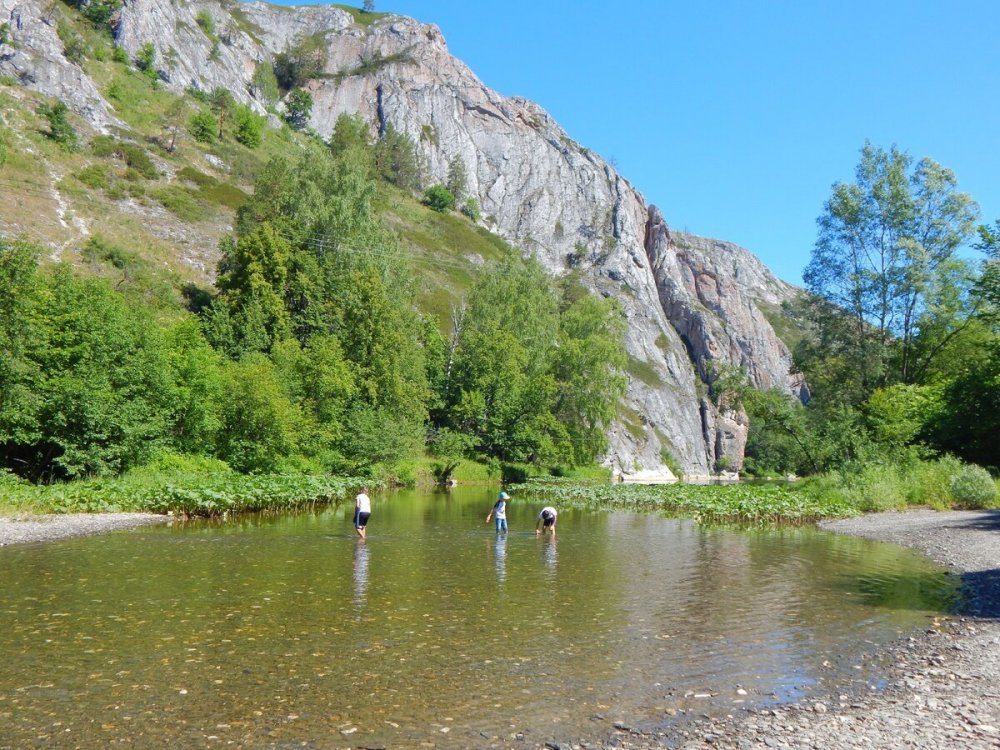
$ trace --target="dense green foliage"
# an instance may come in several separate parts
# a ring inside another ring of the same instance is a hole
[[[424,200],[425,204],[435,211],[446,212],[454,209],[456,204],[456,197],[448,188],[443,185],[434,185],[427,189],[424,194]]]
[[[275,158],[259,169],[253,195],[241,197],[232,234],[223,240],[215,295],[191,297],[197,314],[178,308],[179,295],[150,296],[149,265],[140,253],[95,236],[81,252],[89,275],[79,276],[68,266],[39,264],[40,251],[25,242],[0,240],[4,359],[0,366],[0,436],[4,468],[33,482],[54,483],[47,491],[17,483],[19,497],[37,506],[62,509],[139,508],[201,513],[264,507],[269,491],[278,505],[323,496],[305,481],[286,493],[280,475],[355,475],[408,478],[428,451],[444,460],[441,480],[465,464],[494,479],[505,461],[540,467],[587,465],[603,448],[603,433],[623,388],[623,319],[617,307],[570,286],[559,290],[537,264],[501,244],[486,244],[507,259],[488,267],[466,292],[467,327],[446,332],[418,313],[410,260],[380,215],[380,191],[419,188],[415,144],[391,129],[374,143],[363,121],[344,116],[328,146],[304,137],[299,159]],[[90,142],[93,161],[75,175],[81,183],[109,194],[131,180],[158,180],[161,174],[144,146],[101,135]],[[203,108],[191,124],[196,137],[256,145],[242,121],[247,114],[223,92],[196,92]],[[186,166],[172,183],[153,185],[144,193],[189,222],[210,216],[199,196],[218,181]],[[163,454],[214,460],[223,482],[163,479],[152,468]],[[260,493],[241,476],[268,475]]]
[[[751,418],[746,470],[759,475],[828,473],[824,491],[834,491],[865,507],[896,507],[907,502],[931,502],[940,505],[991,504],[995,488],[981,468],[934,457],[950,455],[995,469],[1000,468],[995,436],[1000,425],[1000,319],[998,315],[997,230],[975,224],[979,209],[969,195],[959,192],[954,174],[927,158],[916,163],[897,148],[886,150],[865,144],[853,183],[836,183],[819,219],[819,238],[804,276],[810,293],[794,310],[807,327],[793,354],[811,390],[805,406],[779,392],[761,393],[748,388],[737,373],[724,373],[714,386],[741,404]],[[913,490],[925,478],[945,474],[931,483],[948,491]],[[958,251],[982,250],[987,257],[979,264]]]
[[[95,478],[68,483],[38,485],[18,480],[14,475],[0,471],[0,489],[8,506],[56,513],[79,512],[155,512],[194,516],[221,515],[227,513],[288,509],[312,503],[341,500],[367,480],[302,474],[246,475],[233,472],[222,462],[195,462],[187,460],[173,466],[157,460],[152,466],[117,477]]]
[[[589,463],[605,449],[604,428],[610,423],[618,399],[624,392],[624,318],[615,302],[593,298],[568,285],[559,291],[538,263],[513,256],[495,268],[483,272],[471,290],[465,305],[455,310],[449,340],[430,341],[428,348],[432,384],[435,394],[431,419],[435,426],[463,436],[479,455],[501,462],[525,462],[546,465],[573,465]]]

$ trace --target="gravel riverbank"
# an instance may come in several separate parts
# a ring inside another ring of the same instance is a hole
[[[654,748],[749,750],[757,748],[785,748],[792,750],[839,748],[924,748],[936,750],[978,750],[1000,746],[1000,511],[917,512],[883,513],[820,524],[823,529],[913,547],[961,576],[967,597],[961,615],[942,618],[926,629],[895,645],[885,654],[887,689],[711,718],[705,716],[675,729],[644,735],[619,724],[603,742],[548,743],[563,748],[618,748],[622,750],[647,750]]]
[[[168,522],[171,518],[164,515],[145,513],[102,513],[98,514],[65,514],[27,515],[8,517],[0,517],[0,546],[22,543],[47,541]]]

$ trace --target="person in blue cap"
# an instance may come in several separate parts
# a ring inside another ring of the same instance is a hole
[[[491,518],[495,519],[495,523],[496,533],[507,533],[508,530],[506,516],[506,506],[510,496],[505,491],[501,491],[496,502],[486,517],[486,524],[490,522]]]

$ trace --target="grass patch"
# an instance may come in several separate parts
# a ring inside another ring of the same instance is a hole
[[[230,183],[220,181],[213,177],[197,170],[190,166],[186,166],[178,172],[178,177],[192,183],[196,186],[197,196],[203,200],[235,210],[239,208],[248,197],[247,193]]]
[[[337,7],[350,13],[356,25],[363,28],[368,28],[380,19],[393,15],[389,13],[377,12],[367,12],[356,7],[339,4],[333,4],[333,7]]]
[[[378,210],[384,212],[389,228],[399,234],[403,247],[410,252],[414,268],[419,274],[420,283],[417,294],[417,305],[422,312],[437,319],[444,331],[450,324],[451,308],[473,284],[479,267],[484,262],[497,261],[514,251],[507,242],[456,213],[443,214],[429,209],[416,199],[394,188],[386,186],[380,193]]]
[[[638,412],[623,402],[619,404],[619,417],[627,431],[636,441],[643,441],[646,439],[646,430],[641,417]]]
[[[635,378],[651,387],[658,388],[664,385],[663,381],[652,365],[647,362],[628,355],[627,368],[627,372]]]
[[[209,219],[211,214],[205,206],[197,200],[192,192],[182,187],[174,185],[169,185],[150,191],[150,196],[178,218],[187,223],[194,223]]]
[[[784,306],[772,304],[756,300],[756,305],[775,332],[778,337],[792,352],[807,334],[804,321],[799,320],[792,316]]]
[[[561,507],[667,513],[692,517],[701,522],[718,523],[735,523],[758,526],[785,523],[809,523],[820,519],[857,515],[859,511],[855,506],[841,500],[818,497],[787,485],[655,485],[587,484],[547,479],[527,482],[514,488],[526,495],[534,496]]]

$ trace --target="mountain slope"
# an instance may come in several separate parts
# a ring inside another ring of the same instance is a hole
[[[378,136],[391,126],[416,141],[426,166],[425,185],[445,181],[450,163],[459,158],[466,169],[469,194],[482,206],[485,227],[535,256],[556,276],[574,271],[593,292],[620,299],[628,317],[629,392],[611,431],[607,463],[629,477],[669,476],[668,464],[693,477],[741,466],[747,424],[741,413],[720,412],[707,394],[713,372],[722,364],[744,367],[757,387],[780,387],[797,394],[802,384],[789,373],[791,357],[764,314],[794,296],[796,290],[773,277],[752,254],[732,244],[671,232],[662,216],[613,166],[573,141],[539,106],[518,97],[505,97],[485,87],[465,64],[450,55],[438,28],[397,16],[364,13],[334,6],[287,7],[253,3],[130,0],[113,19],[115,45],[133,58],[152,43],[161,88],[152,97],[225,87],[241,102],[265,113],[267,102],[256,98],[254,73],[304,39],[318,40],[327,52],[323,70],[305,84],[315,100],[310,125],[320,136],[329,136],[340,113],[358,113]],[[0,72],[28,89],[63,99],[95,128],[112,132],[136,130],[135,104],[108,96],[116,82],[130,80],[120,71],[107,71],[110,64],[85,61],[82,67],[66,59],[56,17],[68,11],[33,1],[0,0],[0,18],[9,19],[11,43],[0,49]],[[224,205],[194,231],[177,232],[158,225],[146,206],[137,205],[143,231],[187,259],[179,272],[209,278],[216,239],[227,229]],[[193,155],[197,171],[225,184],[239,183],[239,161],[249,156],[219,151]],[[397,226],[411,248],[428,240],[400,212]],[[93,230],[93,222],[80,226],[68,225],[53,246]],[[448,303],[434,295],[430,281],[425,302],[444,318]],[[271,153],[292,152],[273,130],[264,143]],[[164,160],[165,182],[177,182],[181,169]],[[483,252],[457,253],[472,272]],[[57,199],[39,211],[60,216]],[[419,251],[454,256],[443,241],[437,250]]]

